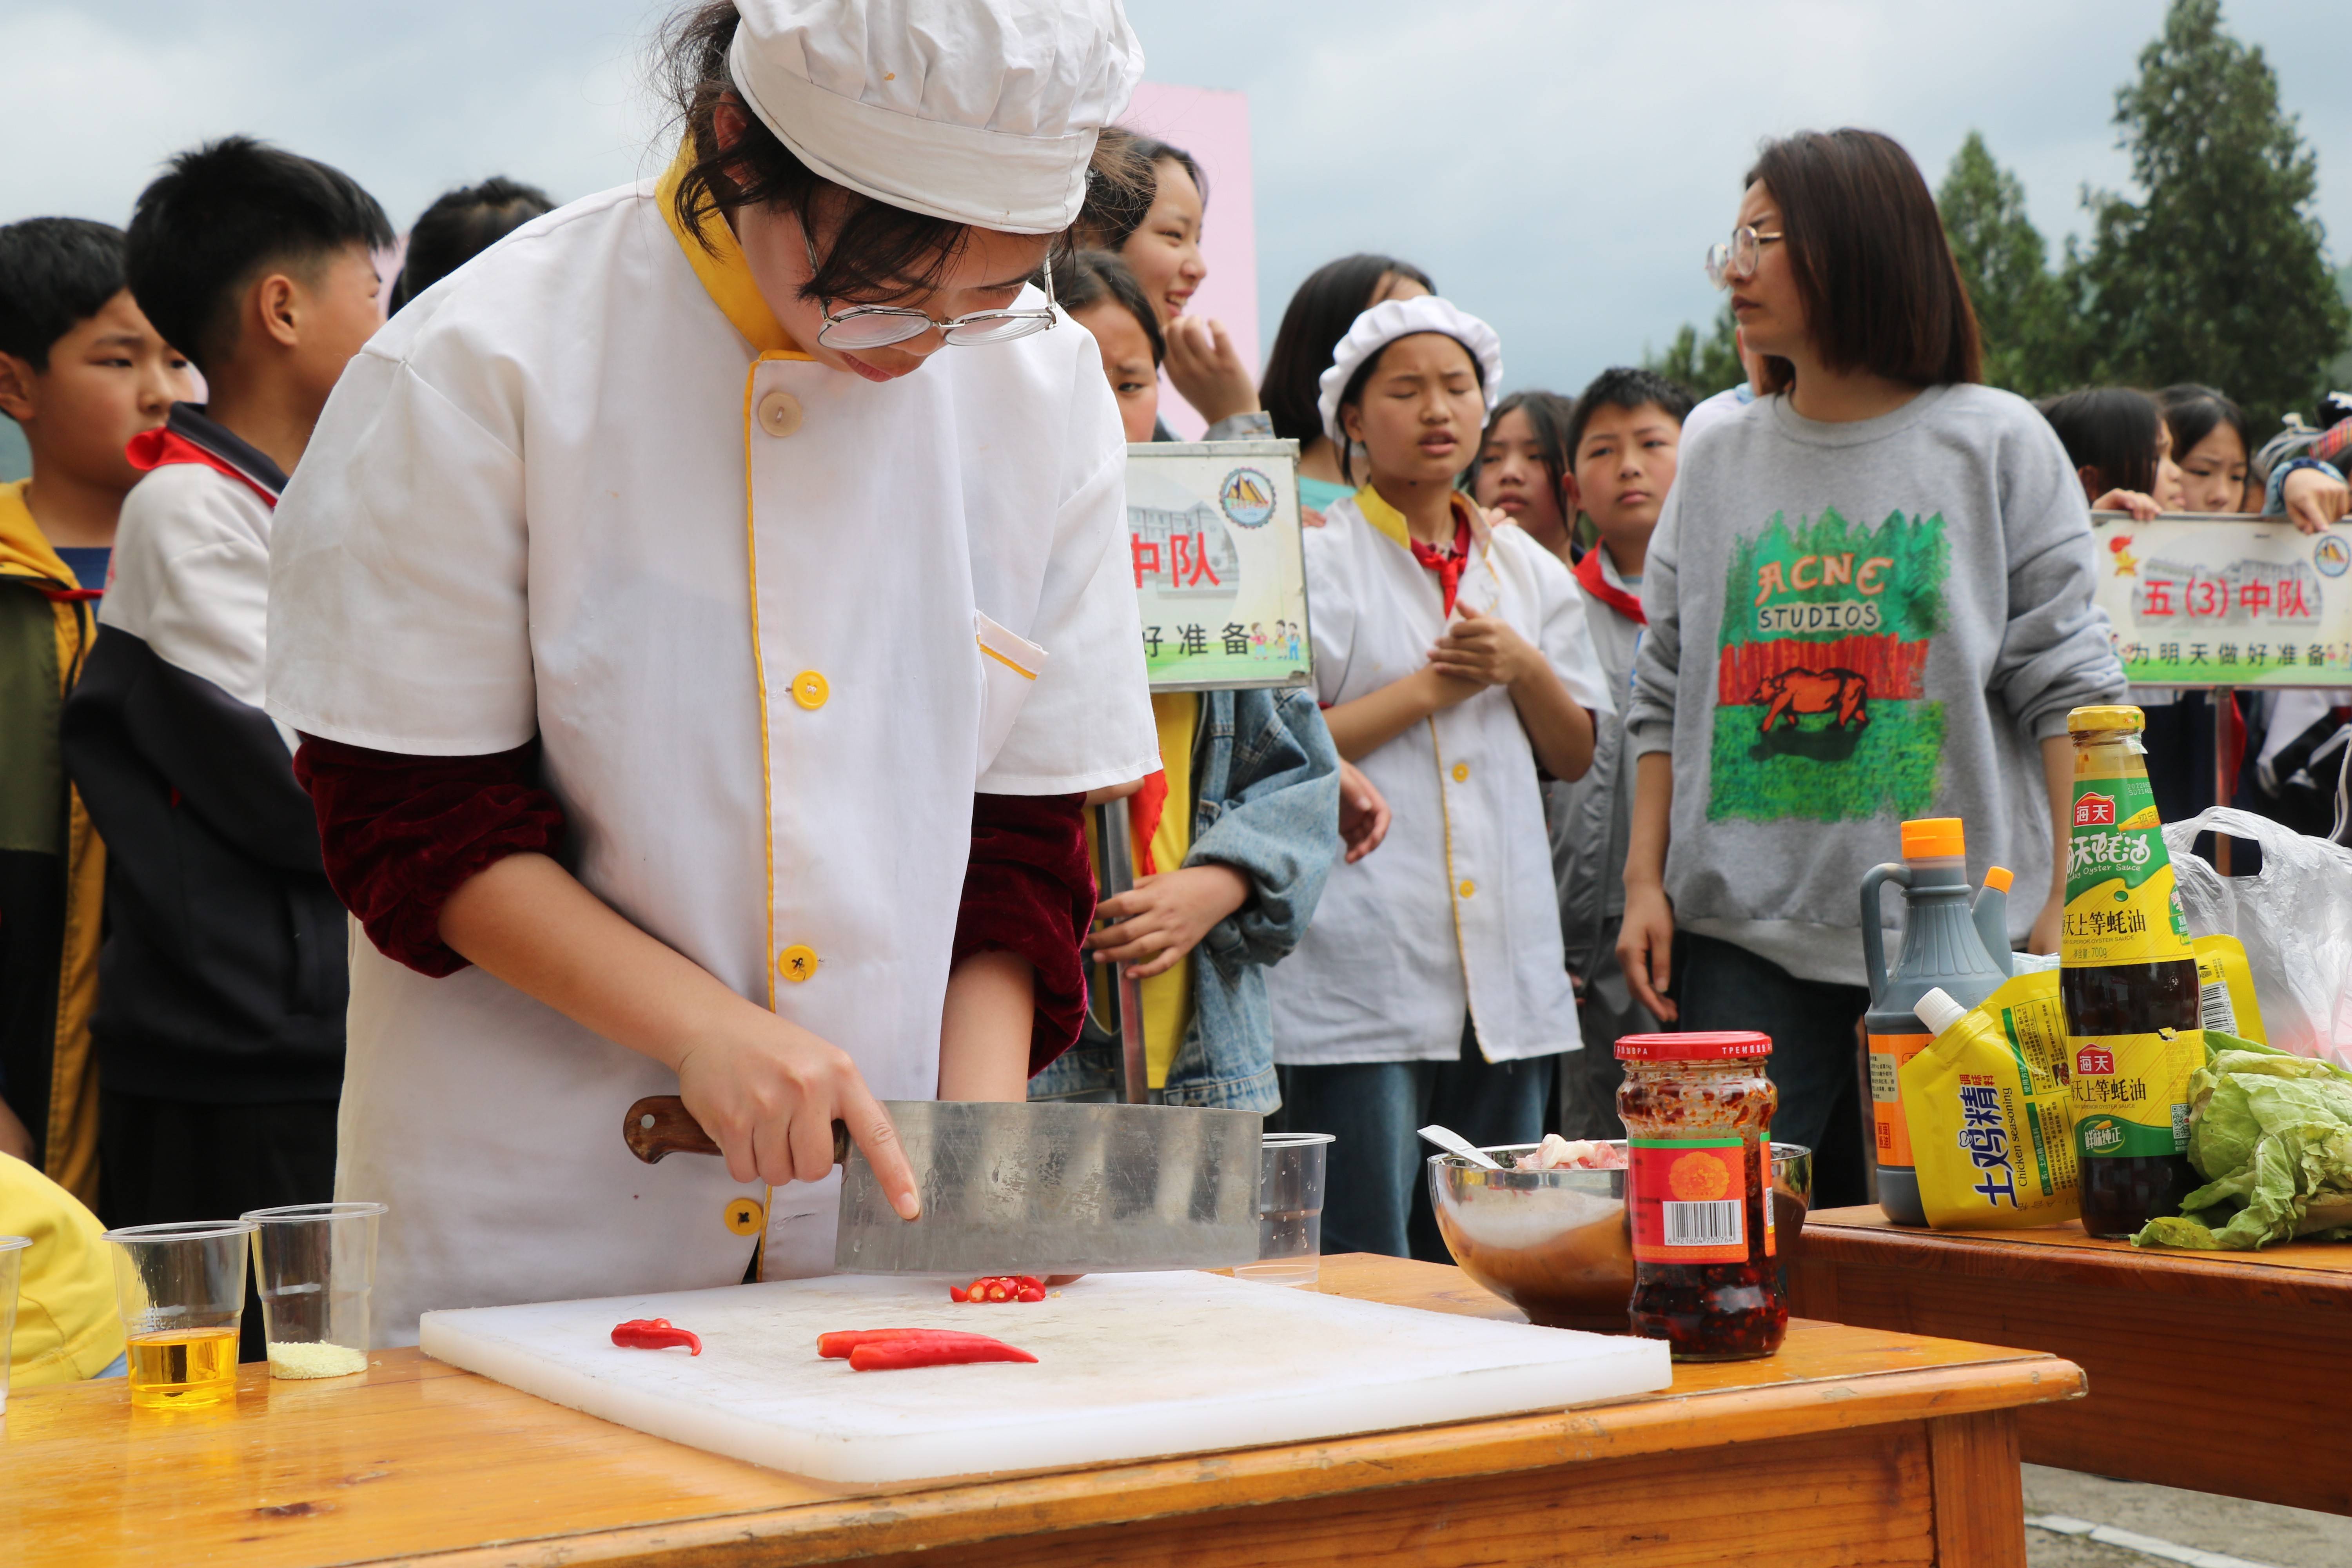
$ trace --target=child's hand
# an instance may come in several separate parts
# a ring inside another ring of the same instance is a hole
[[[1431,666],[1442,674],[1482,687],[1508,686],[1532,672],[1543,660],[1538,650],[1500,616],[1484,616],[1465,604],[1458,608],[1459,618],[1430,651]]]
[[[1166,368],[1171,385],[1206,423],[1213,424],[1234,415],[1254,411],[1260,406],[1255,374],[1234,343],[1223,321],[1180,315],[1169,321],[1165,333]]]
[[[1221,864],[1205,863],[1142,878],[1132,889],[1100,901],[1097,912],[1115,922],[1087,937],[1098,961],[1126,963],[1136,979],[1150,978],[1173,967],[1219,922],[1236,910],[1248,897],[1251,884],[1240,872]]]
[[[1672,947],[1675,926],[1672,903],[1663,888],[1653,882],[1637,887],[1629,881],[1625,910],[1617,943],[1617,956],[1633,998],[1663,1023],[1672,1025],[1678,1018],[1678,1008],[1665,994],[1672,984]]]
[[[2283,501],[2287,517],[2300,531],[2316,535],[2352,510],[2352,486],[2318,469],[2306,468],[2289,473],[2283,484]]]
[[[2126,511],[2137,521],[2145,522],[2158,517],[2161,508],[2153,498],[2144,493],[2117,489],[2109,490],[2091,501],[2092,510]]]
[[[1392,815],[1384,796],[1354,764],[1342,760],[1340,766],[1339,829],[1345,848],[1345,863],[1354,864],[1379,847],[1390,826]]]

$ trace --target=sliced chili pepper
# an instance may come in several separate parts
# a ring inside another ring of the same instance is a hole
[[[1001,1362],[1032,1363],[1039,1359],[1028,1352],[982,1336],[971,1336],[961,1340],[902,1339],[860,1344],[852,1350],[848,1358],[853,1371],[863,1372]]]
[[[828,1359],[846,1359],[858,1345],[902,1342],[974,1342],[992,1344],[999,1342],[986,1336],[958,1331],[913,1328],[834,1331],[821,1335],[817,1343],[820,1356]]]
[[[666,1319],[627,1321],[616,1326],[612,1332],[612,1342],[620,1348],[661,1349],[685,1346],[697,1357],[701,1353],[701,1342],[697,1333],[672,1326]]]
[[[950,1286],[950,1292],[951,1301],[958,1303],[965,1303],[968,1300],[968,1294],[965,1287]]]
[[[1045,1299],[1045,1293],[1042,1288],[1024,1285],[1019,1290],[1015,1298],[1019,1302],[1027,1303],[1042,1302]]]
[[[1039,1278],[1024,1275],[1013,1278],[1013,1284],[1024,1289],[1044,1289],[1043,1282]]]

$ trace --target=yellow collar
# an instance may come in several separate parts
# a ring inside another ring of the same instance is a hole
[[[31,481],[27,479],[0,485],[0,574],[39,577],[79,587],[79,584],[37,526],[23,497]]]
[[[1370,526],[1410,553],[1413,542],[1402,514],[1382,498],[1369,481],[1353,498],[1360,513]],[[1456,518],[1469,515],[1475,538],[1483,532],[1475,514],[1468,511],[1468,500],[1460,491],[1454,491],[1449,498]]]
[[[655,196],[662,217],[709,296],[761,357],[813,358],[801,351],[776,317],[751,276],[737,239],[720,213],[708,209],[701,215],[699,238],[681,226],[674,198],[692,158],[691,141],[683,142],[675,160],[657,184]]]

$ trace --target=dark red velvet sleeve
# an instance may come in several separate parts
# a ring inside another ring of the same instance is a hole
[[[562,840],[565,822],[555,798],[536,783],[537,742],[507,752],[461,757],[415,756],[374,751],[305,735],[294,762],[296,777],[312,796],[329,883],[381,952],[422,973],[440,978],[465,967],[468,962],[439,940],[438,921],[443,906],[458,887],[499,858],[515,853],[552,850]]]
[[[1034,972],[1035,1009],[1029,1072],[1038,1073],[1076,1041],[1086,1005],[1083,941],[1093,918],[1096,889],[1083,828],[1083,796],[1015,796],[982,794],[975,796],[969,861],[954,940],[953,961],[989,949],[1007,950],[1029,960]]]

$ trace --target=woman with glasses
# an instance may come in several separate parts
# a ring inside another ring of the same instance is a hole
[[[1707,256],[1708,276],[1729,291],[1747,349],[1763,358],[1762,396],[1684,441],[1677,475],[1649,547],[1642,595],[1648,628],[1636,659],[1627,730],[1638,769],[1619,954],[1637,1000],[1683,1029],[1759,1028],[1775,1038],[1770,1071],[1782,1095],[1773,1136],[1817,1148],[1818,1202],[1864,1200],[1855,1024],[1867,1003],[1856,889],[1869,867],[1895,858],[1903,819],[1962,817],[1972,876],[1998,864],[2015,872],[2011,938],[2045,953],[2056,945],[2071,812],[2070,708],[2121,700],[2126,688],[2105,616],[2092,604],[2094,552],[2084,499],[2063,447],[2029,404],[1980,384],[1978,329],[1927,186],[1904,148],[1877,132],[1848,130],[1768,142],[1746,179],[1732,236]],[[1892,1059],[1872,1062],[1871,1082],[1892,1084]]]
[[[359,919],[338,1190],[386,1201],[381,1332],[402,1343],[430,1309],[715,1285],[829,1270],[833,1255],[832,1123],[843,1121],[909,1218],[921,1201],[881,1100],[1010,1100],[1075,1036],[1084,999],[1078,944],[1092,907],[1077,798],[1159,767],[1125,542],[1122,429],[1092,341],[1054,311],[1054,260],[1088,182],[1098,131],[1123,108],[1142,60],[1116,0],[722,0],[680,16],[666,47],[685,136],[660,179],[580,201],[525,227],[377,337],[339,385],[278,521],[268,689],[320,811],[328,873]],[[677,1092],[726,1156],[638,1164],[619,1135],[634,1100]]]

